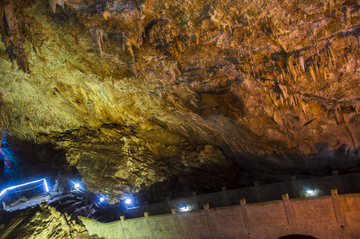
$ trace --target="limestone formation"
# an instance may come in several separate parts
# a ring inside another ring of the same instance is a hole
[[[34,1],[20,0],[2,3],[0,8],[2,41],[0,45],[0,89],[2,98],[0,116],[2,136],[7,141],[9,158],[17,158],[46,168],[79,173],[88,190],[105,195],[107,201],[114,203],[119,201],[124,194],[143,193],[144,200],[155,201],[164,200],[168,196],[185,196],[194,191],[210,192],[227,185],[228,189],[251,185],[254,180],[270,182],[289,180],[291,174],[322,175],[338,169],[340,173],[358,170],[360,134],[359,40],[360,28],[359,6],[356,1],[320,3],[312,0],[300,1],[267,0],[261,1],[145,0],[97,0],[93,1],[73,0],[61,1],[65,8],[56,7],[59,1],[42,0]]]
[[[88,232],[80,220],[70,220],[70,218],[67,214],[63,214],[59,212],[44,201],[43,201],[40,206],[29,208],[22,211],[8,223],[0,225],[0,232],[1,238],[17,238],[21,239],[30,238],[69,238],[89,238]]]

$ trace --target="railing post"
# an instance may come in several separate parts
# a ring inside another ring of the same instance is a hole
[[[251,228],[251,224],[249,218],[246,207],[246,202],[245,198],[240,200],[241,209],[244,220],[246,227],[247,228]]]
[[[126,232],[124,227],[125,221],[125,216],[120,216],[121,221],[120,224],[122,229],[122,233],[123,233],[125,239],[127,239]]]
[[[338,195],[338,193],[337,189],[331,189],[331,193],[332,201],[335,213],[336,219],[338,223],[342,223],[346,220],[344,220],[344,216],[340,203]]]
[[[180,225],[180,224],[177,217],[177,212],[176,208],[172,208],[174,209],[171,209],[171,211],[174,222],[177,232],[180,235],[182,235],[182,231]]]
[[[229,202],[226,189],[226,186],[224,186],[220,189],[222,189],[222,196],[224,205],[227,206],[229,205]]]
[[[283,194],[282,197],[283,203],[285,210],[286,215],[289,225],[294,225],[294,221],[292,212],[290,203],[288,194]]]
[[[144,212],[144,216],[147,223],[148,228],[149,232],[150,233],[152,237],[154,237],[154,233],[153,233],[149,220],[148,216],[149,218],[149,212]]]
[[[208,227],[210,231],[214,231],[216,230],[211,216],[210,213],[209,208],[209,204],[207,203],[208,204],[203,204],[204,212],[205,212],[205,216],[207,221]]]

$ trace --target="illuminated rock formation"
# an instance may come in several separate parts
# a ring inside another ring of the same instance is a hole
[[[57,1],[19,1],[12,5],[19,31],[11,32],[5,3],[1,5],[2,42],[0,46],[0,89],[2,96],[0,115],[3,136],[11,149],[17,149],[13,156],[65,171],[77,170],[89,191],[105,194],[109,202],[117,202],[123,194],[141,192],[150,201],[163,200],[167,196],[182,196],[191,191],[213,191],[225,185],[229,188],[250,185],[253,180],[273,182],[289,179],[291,174],[329,174],[333,168],[346,173],[358,170],[360,132],[359,41],[359,7],[356,2],[280,1],[205,1],[198,0],[96,1],[66,0],[62,9]]]
[[[2,238],[89,238],[88,232],[80,221],[70,220],[70,215],[59,213],[56,209],[45,202],[40,205],[17,212],[19,213],[7,224],[1,224],[0,231]]]

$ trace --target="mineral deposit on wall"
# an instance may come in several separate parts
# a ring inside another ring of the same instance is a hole
[[[238,0],[233,1],[171,0],[103,0],[85,1],[81,0],[49,1],[19,0],[0,3],[0,27],[2,39],[0,46],[0,78],[1,104],[0,117],[3,135],[10,147],[29,151],[14,156],[21,158],[31,155],[31,160],[66,171],[70,168],[78,171],[90,191],[106,194],[110,202],[117,202],[122,194],[149,190],[153,192],[150,200],[163,200],[173,189],[173,194],[194,190],[211,191],[225,185],[230,187],[248,186],[255,179],[272,182],[287,179],[290,174],[301,173],[322,174],[335,169],[350,171],[358,165],[360,136],[359,38],[360,30],[359,4],[355,1],[332,0],[328,1]],[[61,166],[52,163],[63,160]]]

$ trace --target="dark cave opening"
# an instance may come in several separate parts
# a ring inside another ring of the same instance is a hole
[[[312,236],[302,235],[295,234],[293,235],[289,235],[278,238],[280,239],[317,239],[317,238]]]
[[[40,145],[29,141],[18,141],[11,138],[3,138],[1,149],[4,162],[4,176],[2,184],[4,187],[8,184],[19,184],[28,181],[46,177],[47,178],[53,178],[60,174],[72,174],[72,169],[67,164],[64,151],[54,149],[54,146],[50,144],[44,144]]]
[[[59,193],[65,193],[70,191],[73,186],[73,182],[81,181],[81,178],[76,168],[70,166],[66,160],[66,152],[62,150],[56,149],[50,144],[38,144],[28,141],[18,141],[10,137],[6,138],[2,138],[0,156],[2,165],[0,176],[0,188],[3,190],[8,188],[12,188],[3,195],[2,202],[6,205],[14,204],[14,202],[21,202],[21,198],[29,199],[38,195],[45,195],[47,191],[55,191]]]

